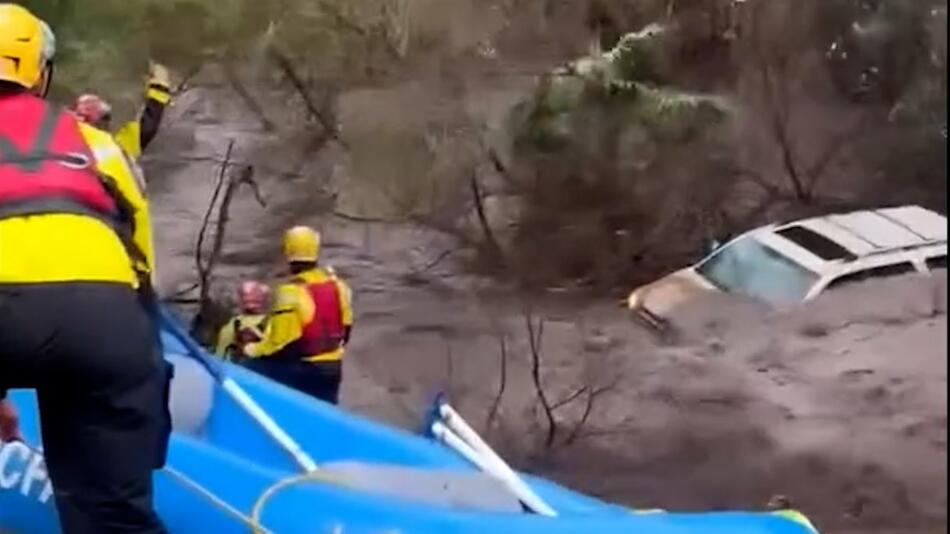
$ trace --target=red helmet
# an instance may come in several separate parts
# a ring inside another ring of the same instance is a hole
[[[269,288],[265,285],[255,281],[245,281],[240,286],[238,293],[239,304],[242,311],[246,313],[263,313],[266,307],[266,303],[269,291]]]
[[[73,107],[73,111],[80,120],[98,128],[102,128],[107,127],[110,121],[112,109],[110,104],[97,95],[93,94],[84,94],[77,99]]]

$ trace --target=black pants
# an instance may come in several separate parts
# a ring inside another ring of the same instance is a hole
[[[45,457],[64,534],[102,534],[115,533],[162,534],[166,532],[153,509],[151,472],[163,465],[170,429],[167,399],[171,369],[161,357],[156,325],[135,292],[128,286],[104,283],[68,283],[0,287],[0,386],[37,388]]]
[[[342,379],[342,361],[310,363],[279,358],[271,359],[265,357],[248,360],[245,365],[252,370],[294,389],[308,394],[323,401],[333,404],[338,404],[339,390]]]

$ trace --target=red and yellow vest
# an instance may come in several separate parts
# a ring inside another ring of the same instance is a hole
[[[51,213],[74,213],[101,218],[111,223],[118,221],[120,214],[116,201],[94,170],[95,158],[80,133],[77,120],[65,111],[58,110],[41,99],[28,95],[19,95],[0,99],[0,169],[0,218]]]
[[[122,186],[100,171],[99,153],[90,146],[77,119],[71,114],[29,94],[0,96],[0,242],[0,283],[107,280],[139,284],[127,276],[133,263],[151,267],[132,237],[135,232],[133,209],[120,190]],[[88,236],[94,250],[112,255],[89,258],[70,256],[69,249],[84,246],[78,242]],[[111,248],[99,233],[111,231],[120,243],[118,248]],[[102,268],[90,268],[91,262],[102,262]],[[78,266],[68,265],[73,257]],[[47,273],[39,272],[54,264]]]
[[[342,320],[342,298],[334,279],[321,282],[301,284],[310,296],[316,308],[316,312],[310,322],[302,325],[302,334],[300,338],[301,350],[305,356],[319,355],[331,352],[340,348],[344,342],[345,330]]]
[[[258,343],[252,343],[246,347],[246,354],[253,358],[270,358],[291,361],[303,361],[309,363],[334,362],[342,359],[349,330],[353,322],[352,298],[349,286],[330,269],[315,268],[298,274],[277,288],[264,339]]]

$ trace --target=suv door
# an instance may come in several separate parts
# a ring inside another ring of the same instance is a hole
[[[824,291],[873,279],[889,278],[910,273],[918,273],[920,272],[911,261],[903,261],[898,263],[879,266],[852,272],[841,275],[829,282]]]

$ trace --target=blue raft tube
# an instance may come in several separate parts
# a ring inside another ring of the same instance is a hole
[[[298,465],[249,414],[193,354],[194,344],[167,330],[161,334],[165,356],[176,368],[170,403],[174,427],[166,467],[155,474],[156,506],[171,534],[225,534],[234,533],[315,534],[453,533],[464,534],[600,534],[639,533],[672,534],[812,534],[816,532],[801,517],[762,512],[669,513],[636,511],[577,493],[541,478],[518,474],[529,490],[556,512],[556,516],[532,513],[512,493],[445,444],[359,417],[308,397],[240,367],[224,363],[222,368],[321,469],[304,476]],[[14,390],[9,394],[20,411],[25,442],[0,443],[0,532],[7,534],[52,534],[60,531],[52,497],[53,492],[43,461],[35,393],[29,390]]]

